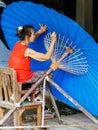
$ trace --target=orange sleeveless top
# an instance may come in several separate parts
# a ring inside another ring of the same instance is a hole
[[[25,50],[26,52],[27,46],[25,45],[23,45],[19,42],[17,42],[14,47],[10,55],[8,63],[8,67],[13,68],[15,71],[16,69],[17,77],[18,82],[25,82],[31,78],[33,75],[35,73],[30,70],[30,62],[31,58],[28,57],[28,58],[24,56]]]

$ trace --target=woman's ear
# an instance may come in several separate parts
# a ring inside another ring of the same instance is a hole
[[[25,37],[25,41],[29,41],[30,36],[26,35]]]

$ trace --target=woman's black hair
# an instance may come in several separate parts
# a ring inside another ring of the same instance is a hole
[[[20,26],[17,28],[17,32],[16,35],[21,39],[19,40],[24,40],[26,35],[30,37],[31,35],[31,29],[34,29],[34,27],[30,25],[23,25],[25,26]]]

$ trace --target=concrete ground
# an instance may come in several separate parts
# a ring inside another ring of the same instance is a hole
[[[94,123],[92,120],[87,117],[82,113],[76,113],[78,114],[74,114],[66,116],[61,116],[61,118],[63,122],[64,123],[60,124],[59,123],[57,118],[50,119],[45,121],[45,125],[42,130],[98,130],[98,124]],[[28,120],[27,118],[28,122],[25,122],[24,126],[24,130],[38,130],[39,127],[38,127],[34,125],[34,121],[33,120],[29,122],[29,118]],[[1,130],[9,130],[7,129],[12,130],[16,130],[10,126],[5,126],[1,128],[0,129]]]
[[[95,124],[92,120],[87,117],[82,113],[76,113],[78,114],[74,114],[66,116],[61,116],[62,121],[63,119],[63,124],[59,125],[57,119],[54,119],[47,121],[47,124],[51,126],[52,122],[55,127],[54,129],[53,127],[48,130],[98,130],[98,124]]]

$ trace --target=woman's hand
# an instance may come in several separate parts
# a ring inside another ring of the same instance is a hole
[[[47,26],[45,25],[40,25],[40,29],[35,33],[35,40],[37,38],[43,33],[47,31]]]
[[[51,38],[52,42],[56,43],[55,42],[57,37],[57,35],[54,31],[51,35]]]
[[[39,32],[42,33],[46,32],[48,28],[47,27],[46,25],[40,25],[40,29]]]

